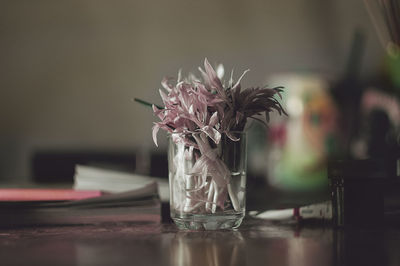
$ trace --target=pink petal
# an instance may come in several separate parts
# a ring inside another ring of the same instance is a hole
[[[245,75],[245,74],[251,70],[248,69],[246,70],[245,70],[241,76],[239,78],[236,83],[232,88],[234,90],[239,86],[242,79]]]
[[[160,128],[159,124],[155,123],[152,129],[152,134],[153,140],[156,146],[158,147],[157,138],[157,134]]]
[[[209,137],[217,144],[219,143],[221,138],[221,134],[215,129],[214,128],[209,126],[206,126],[201,129],[204,133],[206,133],[208,137]]]
[[[160,118],[162,121],[165,117],[164,110],[162,109],[158,109],[153,103],[152,107],[154,114]]]
[[[173,86],[169,84],[169,81],[173,79],[171,78],[164,77],[162,81],[161,80],[161,84],[165,90],[166,89],[168,92],[172,92],[171,91],[173,88]]]
[[[241,112],[236,112],[236,124],[238,125],[240,121],[241,121],[244,116]]]
[[[209,160],[209,164],[212,165],[214,172],[213,176],[212,174],[213,179],[219,188],[220,187],[225,187],[227,183],[228,179],[230,175],[230,171],[227,168],[224,162],[223,162],[219,159],[215,160]]]
[[[215,71],[208,61],[206,57],[204,63],[205,70],[210,79],[211,83],[218,89],[216,90],[223,89],[223,87],[221,81],[218,77]]]
[[[207,167],[208,162],[207,157],[203,156],[202,156],[198,159],[197,159],[194,165],[191,169],[190,174],[201,174],[203,169],[206,167]]]
[[[223,210],[224,210],[225,206],[224,206],[227,199],[228,194],[227,191],[226,187],[222,187],[224,188],[221,188],[219,196],[217,201],[217,205]]]
[[[217,124],[218,120],[218,112],[214,112],[214,113],[211,117],[210,119],[209,126],[213,127]]]
[[[238,138],[233,135],[229,132],[225,132],[225,133],[229,139],[233,140],[231,141],[237,141],[241,139],[239,138]]]

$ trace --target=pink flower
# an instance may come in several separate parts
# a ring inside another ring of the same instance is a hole
[[[240,82],[248,70],[243,73],[234,85],[232,80],[229,88],[224,88],[223,83],[218,77],[215,71],[206,58],[204,64],[204,71],[201,67],[199,69],[203,77],[203,82],[199,81],[193,76],[182,81],[172,84],[172,78],[163,78],[162,83],[164,90],[160,90],[160,95],[164,105],[163,110],[153,105],[154,114],[159,117],[161,121],[154,124],[153,129],[153,140],[157,146],[157,134],[160,128],[171,133],[177,133],[188,142],[186,135],[197,132],[203,132],[217,144],[218,144],[221,138],[221,134],[225,134],[233,140],[238,140],[230,133],[233,131],[243,131],[248,118],[259,120],[256,116],[264,112],[267,122],[269,118],[269,112],[274,110],[286,114],[281,105],[275,98],[276,93],[280,96],[281,88],[249,88],[241,91]]]

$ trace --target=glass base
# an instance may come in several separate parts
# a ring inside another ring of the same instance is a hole
[[[173,220],[179,229],[188,230],[208,230],[231,229],[235,229],[239,227],[245,215],[241,213],[239,214],[228,214],[230,215],[225,214],[217,215],[219,214],[207,215],[195,214],[182,216],[178,216],[172,217]]]

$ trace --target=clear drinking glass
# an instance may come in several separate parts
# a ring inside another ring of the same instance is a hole
[[[202,229],[209,230],[238,228],[245,216],[246,184],[246,163],[247,159],[246,144],[246,134],[242,132],[231,132],[237,141],[232,140],[223,134],[219,143],[215,144],[205,133],[194,133],[185,137],[185,141],[176,134],[169,135],[168,161],[169,169],[170,203],[171,217],[180,229]]]

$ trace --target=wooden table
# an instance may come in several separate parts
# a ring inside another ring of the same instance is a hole
[[[287,224],[274,224],[260,220],[247,219],[238,231],[178,231],[173,224],[119,224],[75,226],[37,227],[6,229],[0,229],[0,265],[97,265],[115,266],[120,265],[256,265],[294,265],[299,266],[326,265],[400,265],[400,228],[392,227],[343,230],[334,229],[329,225],[315,224],[311,225]]]

